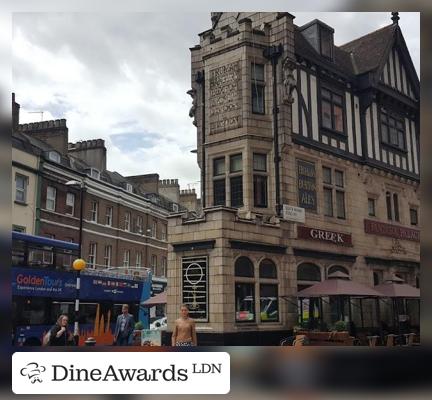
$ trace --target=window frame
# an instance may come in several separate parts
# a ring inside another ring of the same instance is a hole
[[[319,29],[320,52],[320,55],[325,58],[329,60],[333,60],[334,56],[334,44],[333,33],[327,29],[320,26]],[[323,32],[328,33],[330,39],[329,42],[330,55],[328,55],[323,53]]]
[[[257,63],[253,62],[249,65],[251,65],[251,82],[250,80],[251,88],[251,113],[258,115],[266,115],[266,102],[265,87],[266,89],[265,78],[266,69],[264,63]],[[255,74],[256,66],[262,66],[263,72],[263,79],[257,79]],[[254,107],[255,103],[254,102],[254,96],[256,96],[256,103],[257,107],[262,105],[262,110],[257,108],[256,110]],[[258,96],[261,94],[262,95],[262,99]]]
[[[371,217],[376,217],[376,198],[368,196],[367,202],[368,208],[367,207],[368,212],[368,216]],[[371,210],[370,205],[372,201],[372,205],[373,213],[371,213]]]
[[[151,232],[152,238],[157,238],[157,222],[154,218],[152,221],[152,225]]]
[[[123,254],[123,267],[128,268],[130,267],[130,250],[125,250]]]
[[[89,267],[93,269],[97,268],[96,267],[97,255],[97,242],[90,242],[89,244],[88,263]],[[94,249],[94,254],[93,252]]]
[[[399,152],[407,153],[407,148],[405,127],[405,123],[404,119],[395,112],[391,111],[381,108],[379,112],[379,132],[380,142],[384,147],[388,147]],[[391,130],[393,127],[396,131],[397,144],[392,143]],[[387,138],[384,138],[384,134],[383,125],[386,126],[387,132]],[[394,120],[394,125],[390,124],[390,120]],[[398,123],[402,124],[399,130],[398,128]],[[400,138],[402,138],[402,145],[401,147]]]
[[[113,208],[112,206],[108,206],[106,207],[105,220],[105,225],[108,226],[112,227],[113,217]]]
[[[131,217],[132,219],[131,212],[129,211],[125,211],[124,218],[124,230],[128,232],[132,231],[131,230]]]
[[[62,163],[61,162],[61,155],[56,151],[52,150],[48,152],[48,158],[49,160],[54,162],[58,164]]]
[[[45,206],[46,210],[53,211],[55,212],[56,210],[56,202],[57,192],[57,188],[53,186],[47,185],[46,192],[46,202]],[[53,189],[53,197],[52,197],[49,195],[50,189]],[[49,202],[51,202],[53,203],[53,207],[48,207]]]
[[[156,276],[157,268],[157,255],[153,254],[151,256],[150,265],[152,272],[153,276]]]
[[[141,268],[142,266],[142,252],[137,250],[136,252],[135,267],[136,268]]]
[[[244,161],[242,152],[237,152],[229,155],[229,170],[228,181],[230,192],[230,197],[229,195],[230,203],[230,207],[236,208],[240,208],[244,206],[244,189],[243,172],[244,168],[243,161]],[[233,188],[236,180],[241,180],[241,184],[236,187],[241,189],[235,192],[234,192]],[[240,169],[233,169],[233,164],[239,160],[240,158]],[[238,192],[242,194],[234,198],[234,194]]]
[[[409,211],[410,217],[410,225],[413,226],[417,226],[419,225],[418,221],[418,208],[413,206],[410,206],[410,213]],[[415,223],[413,223],[413,212],[415,216]]]
[[[166,256],[162,256],[161,259],[161,275],[162,277],[166,277],[167,275],[167,258]]]
[[[267,153],[263,153],[253,152],[252,162],[253,176],[253,201],[254,207],[259,208],[268,208],[268,160]],[[256,163],[255,161],[258,156],[264,158],[264,169],[256,168]],[[264,186],[264,190],[259,193],[258,189],[260,185]],[[258,183],[259,180],[263,180],[261,184]]]
[[[326,217],[336,218],[340,220],[347,220],[346,190],[346,171],[336,167],[331,167],[327,165],[322,165],[323,210],[323,215]],[[331,212],[327,211],[328,199],[326,201],[326,197],[329,192],[330,196]],[[326,173],[323,171],[329,171],[330,175],[328,176],[331,180],[325,180]],[[342,179],[342,183],[336,178],[339,175]],[[342,203],[339,202],[341,198]],[[341,203],[342,207],[340,208]]]
[[[143,217],[140,215],[139,214],[136,218],[136,231],[138,234],[142,234],[143,232]]]
[[[319,89],[319,118],[320,128],[335,135],[340,138],[341,136],[345,137],[347,136],[346,117],[346,106],[345,91],[338,89],[331,85],[326,82],[321,82]],[[331,121],[331,127],[324,126],[323,111],[323,101],[330,103]],[[342,110],[342,130],[340,131],[336,129],[335,117],[335,113],[334,111],[335,105],[340,107]],[[334,99],[335,95],[341,98],[341,103],[336,102]],[[329,92],[329,98],[323,97],[323,91]]]
[[[167,226],[166,224],[162,224],[161,227],[162,227],[161,232],[161,240],[166,241],[167,239]]]
[[[213,205],[216,206],[225,206],[226,204],[226,180],[225,176],[221,179],[214,179],[213,182]]]
[[[226,168],[225,161],[226,163],[225,157],[215,157],[217,158],[213,158],[213,177],[220,177],[225,175],[226,173]],[[216,164],[220,162],[224,163],[223,164],[223,173],[217,173],[218,169],[217,167],[216,169]]]
[[[22,204],[27,204],[27,190],[29,183],[29,177],[20,173],[16,172],[15,175],[15,202]],[[23,184],[23,188],[18,188],[17,183],[18,179],[17,178],[21,179],[22,177]],[[23,194],[23,200],[17,199],[17,193],[19,192]]]
[[[99,204],[98,201],[94,200],[91,200],[90,218],[90,222],[98,223],[98,208]]]
[[[240,208],[244,206],[244,202],[243,179],[243,175],[237,175],[235,176],[230,176],[229,180],[230,184],[230,206],[234,208]],[[234,192],[233,188],[237,188]]]
[[[111,267],[112,255],[112,245],[105,245],[104,252],[104,266],[108,268]],[[108,249],[108,253],[107,251]]]
[[[65,200],[66,207],[65,214],[69,215],[74,216],[75,212],[75,198],[76,198],[75,194],[76,193],[68,192],[66,194],[66,202]],[[72,199],[73,199],[72,204],[68,204],[68,202],[70,195]],[[71,207],[72,209],[70,213],[68,212],[67,211],[67,207]]]

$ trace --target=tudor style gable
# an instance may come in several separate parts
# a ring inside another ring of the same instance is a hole
[[[297,62],[296,87],[293,94],[294,100],[292,107],[292,130],[294,142],[309,146],[343,157],[367,163],[374,167],[387,170],[417,180],[419,176],[419,81],[399,25],[397,13],[393,13],[393,23],[341,46],[333,45],[333,29],[317,19],[295,30],[295,53]],[[329,32],[323,36],[322,31]]]

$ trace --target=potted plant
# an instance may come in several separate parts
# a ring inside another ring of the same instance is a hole
[[[333,330],[338,332],[342,332],[347,331],[347,323],[341,319],[334,324],[334,328]]]

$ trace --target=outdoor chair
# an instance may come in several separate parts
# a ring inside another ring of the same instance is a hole
[[[305,343],[306,336],[304,335],[296,335],[296,336],[293,342],[292,346],[296,347],[303,346]]]
[[[371,336],[367,336],[368,342],[369,347],[376,347],[378,342],[379,336],[375,335]]]
[[[405,340],[405,346],[413,346],[414,344],[414,339],[416,335],[415,333],[410,333],[408,334],[404,334]]]
[[[395,345],[395,341],[396,335],[392,334],[388,334],[387,336],[386,334],[386,347],[394,347]]]

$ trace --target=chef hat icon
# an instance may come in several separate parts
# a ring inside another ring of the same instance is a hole
[[[47,370],[44,366],[40,366],[38,363],[34,362],[30,362],[23,368],[22,368],[20,372],[22,376],[27,376],[30,381],[34,384],[36,382],[42,382],[42,380],[39,375]]]

